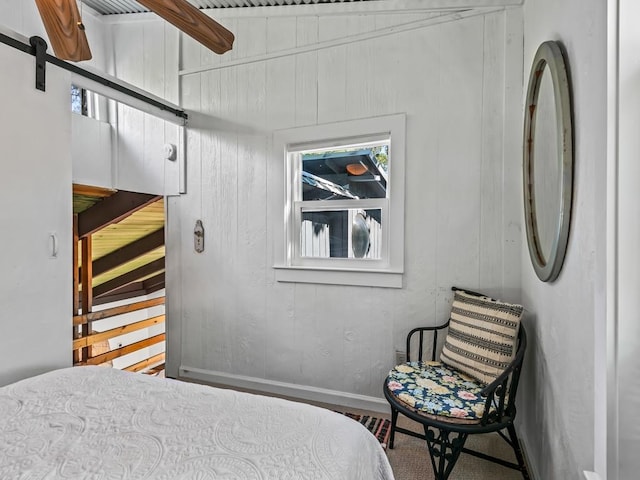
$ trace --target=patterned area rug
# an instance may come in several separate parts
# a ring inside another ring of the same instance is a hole
[[[338,412],[362,424],[377,438],[384,450],[386,450],[390,432],[390,420],[386,419],[382,419],[364,415],[355,414],[347,412]]]

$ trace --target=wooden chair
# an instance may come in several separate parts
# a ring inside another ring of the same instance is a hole
[[[384,394],[391,407],[392,419],[389,448],[393,448],[395,432],[411,435],[426,440],[436,480],[447,480],[460,454],[464,452],[520,471],[525,480],[530,479],[513,423],[516,415],[516,396],[526,345],[526,332],[520,321],[524,309],[520,306],[497,301],[478,293],[455,287],[450,319],[442,326],[414,328],[407,336],[407,363],[398,365],[391,371],[384,384]],[[496,432],[513,448],[517,464],[487,454],[465,448],[465,443],[469,435]],[[397,426],[398,413],[423,425],[424,435]],[[447,334],[437,363],[438,335],[448,327]],[[423,343],[430,340],[431,361],[423,361]],[[411,346],[416,334],[418,342],[417,360],[412,362]]]

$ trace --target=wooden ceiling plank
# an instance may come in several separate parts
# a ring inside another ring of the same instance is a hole
[[[144,294],[147,295],[149,295],[157,291],[165,288],[165,282],[163,282],[158,284],[144,290]]]
[[[113,298],[117,296],[121,299],[128,298],[132,298],[136,296],[139,296],[139,292],[144,290],[142,281],[135,282],[131,282],[125,285],[111,291],[101,297],[94,299],[94,305],[97,299],[101,299],[100,300],[108,298],[109,299]],[[121,296],[126,294],[126,298]]]
[[[117,190],[106,188],[93,186],[78,184],[73,184],[73,195],[79,195],[102,198],[111,196],[117,192]]]
[[[163,257],[158,259],[108,281],[93,288],[94,298],[98,298],[129,284],[137,281],[154,273],[157,273],[165,268],[165,258]]]
[[[143,287],[145,290],[150,289],[156,286],[165,284],[165,275],[164,270],[163,272],[156,275],[143,281]]]
[[[100,305],[107,304],[123,300],[128,300],[146,296],[147,292],[143,289],[141,282],[135,283],[122,288],[127,291],[117,290],[108,295],[98,298],[94,300],[94,305]]]
[[[86,237],[110,225],[120,221],[148,205],[160,200],[161,196],[123,191],[119,191],[111,196],[104,199],[86,210],[82,211],[78,216],[78,234],[80,238]]]
[[[123,264],[164,245],[164,227],[158,230],[117,250],[93,261],[93,275],[97,276],[118,266]]]

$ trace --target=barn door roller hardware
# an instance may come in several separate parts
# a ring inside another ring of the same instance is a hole
[[[33,36],[29,39],[30,45],[34,48],[35,62],[36,60],[35,83],[35,88],[44,92],[46,88],[46,56],[47,44],[45,40],[37,36]]]
[[[107,87],[125,95],[172,114],[186,122],[188,115],[185,111],[168,104],[158,99],[150,97],[139,91],[134,90],[118,82],[117,79],[113,80],[66,62],[46,53],[47,48],[47,44],[45,40],[36,36],[29,38],[29,44],[19,40],[0,32],[0,43],[5,44],[18,50],[36,57],[36,89],[44,91],[45,87],[45,66],[46,62]]]

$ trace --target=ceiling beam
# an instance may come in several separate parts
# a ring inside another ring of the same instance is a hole
[[[123,191],[119,191],[113,195],[102,200],[86,210],[78,214],[78,236],[82,238],[92,234],[112,224],[120,221],[148,205],[162,198],[161,196]]]
[[[97,259],[93,261],[93,273],[94,277],[99,275],[130,261],[142,255],[158,248],[164,246],[165,240],[164,234],[165,234],[164,228],[162,228],[137,240],[111,253]]]
[[[95,299],[94,301],[94,305],[100,305],[118,301],[122,300],[126,300],[139,297],[146,295],[146,293],[142,288],[142,282],[135,282],[120,288],[120,289],[114,291],[109,294]]]
[[[165,282],[165,275],[164,271],[154,276],[143,281],[143,287],[145,290],[149,290],[154,288],[160,285],[164,286]]]
[[[153,293],[166,287],[164,282],[159,283],[148,288],[145,288],[143,282],[134,282],[110,293],[110,294],[94,299],[93,305],[100,305],[123,300],[145,296]]]
[[[165,288],[165,284],[166,283],[162,282],[145,290],[145,295],[149,295],[157,291]]]
[[[79,10],[75,0],[58,0],[54,2],[47,0],[35,0],[39,12],[51,45],[57,58],[76,62],[90,60],[92,56]]]
[[[186,0],[136,0],[140,3],[168,22],[175,26],[180,30],[193,38],[217,54],[222,54],[231,49],[234,41],[234,34],[191,4]]]
[[[143,278],[156,273],[164,269],[165,267],[165,258],[163,257],[110,280],[95,287],[93,289],[94,298],[99,298],[131,283],[136,282]]]

